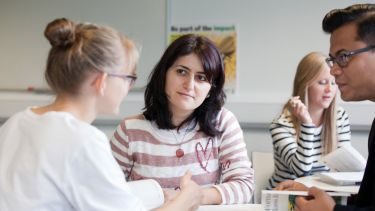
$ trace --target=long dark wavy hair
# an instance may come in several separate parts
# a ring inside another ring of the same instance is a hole
[[[199,124],[201,131],[210,136],[216,136],[222,134],[216,126],[216,118],[218,113],[221,109],[225,101],[226,96],[223,90],[225,79],[224,67],[221,55],[217,47],[207,38],[203,36],[192,34],[188,34],[180,37],[170,44],[148,78],[148,83],[145,92],[145,106],[143,114],[147,120],[155,121],[160,129],[179,129],[182,125],[195,119],[196,124]],[[196,54],[200,59],[206,75],[211,84],[211,88],[207,97],[199,107],[195,109],[193,113],[179,125],[173,125],[172,120],[172,114],[169,108],[168,99],[165,92],[166,76],[168,70],[175,62],[179,58],[192,53]]]

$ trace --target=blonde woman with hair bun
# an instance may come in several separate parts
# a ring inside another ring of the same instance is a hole
[[[76,23],[65,18],[60,18],[49,23],[46,28],[44,34],[52,46],[49,52],[46,66],[45,77],[49,85],[56,95],[55,100],[50,105],[30,107],[12,116],[0,129],[0,210],[25,210],[42,211],[46,210],[63,211],[85,210],[89,211],[102,210],[110,211],[121,210],[146,210],[140,200],[133,195],[126,182],[121,169],[111,154],[109,142],[105,134],[90,124],[100,114],[117,114],[122,100],[127,94],[136,80],[136,66],[138,58],[138,52],[132,41],[122,35],[117,31],[109,27],[86,23]],[[181,192],[176,198],[155,210],[194,210],[199,206],[202,197],[201,188],[190,179],[191,174],[187,172],[181,180]]]
[[[348,113],[342,108],[336,106],[336,96],[338,88],[335,82],[335,78],[330,74],[330,69],[325,61],[327,57],[323,54],[319,52],[312,52],[305,56],[298,65],[294,80],[292,97],[284,104],[281,115],[273,120],[270,126],[270,131],[273,142],[274,160],[274,173],[270,179],[268,188],[274,188],[281,182],[285,180],[293,180],[297,178],[314,174],[319,172],[330,171],[329,167],[317,162],[322,156],[344,145],[350,145],[351,134]]]

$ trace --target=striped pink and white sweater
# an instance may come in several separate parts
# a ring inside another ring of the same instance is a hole
[[[180,129],[179,133],[175,130],[167,130],[159,129],[155,122],[151,122],[145,119],[143,115],[128,118],[121,122],[114,134],[111,140],[111,145],[114,156],[122,168],[127,180],[135,180],[151,178],[157,180],[163,188],[178,188],[181,176],[188,170],[192,171],[194,181],[203,186],[213,186],[219,191],[222,197],[223,204],[247,203],[251,201],[254,188],[254,181],[253,170],[249,161],[242,131],[238,122],[234,115],[229,111],[224,108],[219,112],[217,122],[219,130],[223,131],[222,135],[215,137],[209,137],[202,132],[198,132],[199,128],[198,124],[193,128],[186,127]],[[176,157],[176,150],[180,148],[184,150],[185,155],[181,158]]]

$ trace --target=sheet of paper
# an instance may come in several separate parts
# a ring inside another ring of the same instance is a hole
[[[312,176],[301,177],[294,180],[303,184],[308,187],[310,187],[314,186],[326,191],[346,192],[349,193],[353,194],[357,194],[359,190],[360,185],[354,185],[342,186],[330,184],[322,181],[318,175],[310,175]]]
[[[329,167],[330,167],[331,171],[344,172],[357,172],[364,171],[366,165],[366,161],[360,153],[354,148],[350,145],[346,145],[348,146],[341,147],[321,158],[319,161],[325,164]]]

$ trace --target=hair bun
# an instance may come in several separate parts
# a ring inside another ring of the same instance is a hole
[[[75,23],[65,18],[60,18],[54,20],[48,24],[44,32],[44,36],[49,40],[50,44],[54,47],[65,47],[71,45],[75,40]]]

